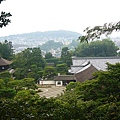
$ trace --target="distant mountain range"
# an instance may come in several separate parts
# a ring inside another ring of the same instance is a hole
[[[12,35],[1,37],[0,36],[0,41],[2,41],[6,40],[11,41],[15,49],[19,49],[17,48],[21,49],[21,48],[23,49],[27,47],[36,47],[43,44],[43,43],[47,43],[45,42],[52,40],[56,42],[62,42],[64,44],[71,42],[73,41],[71,40],[77,40],[80,35],[81,37],[81,34],[76,32],[63,30],[57,30],[59,31],[54,31],[38,32],[27,33],[21,34]]]

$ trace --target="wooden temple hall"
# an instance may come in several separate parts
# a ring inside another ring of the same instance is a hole
[[[0,56],[0,72],[1,72],[5,70],[9,69],[10,64],[12,64],[12,62],[5,59]]]

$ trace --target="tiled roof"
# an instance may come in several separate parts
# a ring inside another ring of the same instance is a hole
[[[53,80],[57,81],[55,80],[76,80],[76,79],[74,75],[59,75]]]
[[[89,62],[97,69],[100,70],[106,70],[107,65],[106,64],[107,62],[111,64],[116,64],[114,63],[120,62],[120,57],[74,57],[73,59],[72,57],[73,66],[72,64],[71,69],[72,73],[75,73],[82,68],[81,66],[86,63]]]
[[[80,70],[76,73],[75,74],[76,80],[80,82],[84,82],[85,80],[89,80],[93,78],[93,73],[99,71],[91,64],[90,64],[86,66]]]
[[[0,58],[0,66],[9,65],[12,63],[12,62],[5,59],[1,57]]]

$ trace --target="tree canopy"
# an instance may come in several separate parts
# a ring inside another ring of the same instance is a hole
[[[108,68],[107,67],[107,71],[100,71],[95,74],[96,78],[94,80],[90,80],[83,82],[85,83],[75,82],[71,83],[67,86],[65,91],[62,95],[55,98],[51,98],[39,97],[35,92],[35,91],[29,89],[27,90],[20,90],[16,93],[13,93],[16,91],[13,91],[18,85],[22,86],[22,82],[20,83],[17,81],[9,81],[8,87],[13,88],[15,88],[11,90],[9,89],[5,89],[1,88],[0,90],[1,96],[6,97],[8,94],[9,98],[10,99],[0,99],[0,118],[1,120],[10,119],[16,119],[20,120],[22,119],[37,120],[41,119],[42,120],[50,119],[51,120],[119,120],[120,118],[120,87],[120,63],[116,63],[115,65],[109,64],[107,64]],[[32,79],[25,79],[25,83],[23,83],[28,89],[29,85],[31,89],[33,82],[31,85]],[[3,83],[2,79],[1,81],[0,79],[0,83]],[[4,94],[1,94],[2,91],[3,92],[4,90]],[[10,98],[11,95],[12,98]]]
[[[54,67],[49,66],[45,67],[43,74],[43,78],[46,79],[50,79],[48,80],[54,79],[54,76],[56,76],[56,71],[55,67]]]
[[[45,55],[45,59],[48,59],[53,58],[52,53],[51,52],[47,52]]]
[[[10,59],[13,55],[13,49],[12,42],[5,40],[4,42],[0,42],[0,56],[1,56],[6,59]]]
[[[68,47],[63,47],[61,53],[61,61],[62,59],[63,63],[66,63],[69,68],[72,62],[71,56],[72,56],[70,52],[69,51]]]
[[[22,79],[26,77],[35,77],[33,78],[38,79],[38,75],[40,71],[42,71],[45,66],[45,61],[41,54],[41,52],[40,48],[28,48],[23,51],[17,54],[13,60],[13,65],[12,67],[17,70],[15,71],[14,75],[16,78],[17,79]]]
[[[81,57],[106,57],[113,56],[117,56],[117,52],[118,48],[115,44],[114,42],[109,39],[102,39],[104,40],[99,40],[90,42],[89,44],[85,43],[79,43],[77,47],[75,49],[73,53],[74,56]]]

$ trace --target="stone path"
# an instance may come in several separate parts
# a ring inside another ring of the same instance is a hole
[[[57,97],[57,95],[61,95],[62,92],[63,94],[66,87],[61,86],[61,87],[52,86],[51,88],[38,88],[40,89],[44,92],[37,93],[42,97],[46,96],[44,97],[48,98],[53,97]]]

